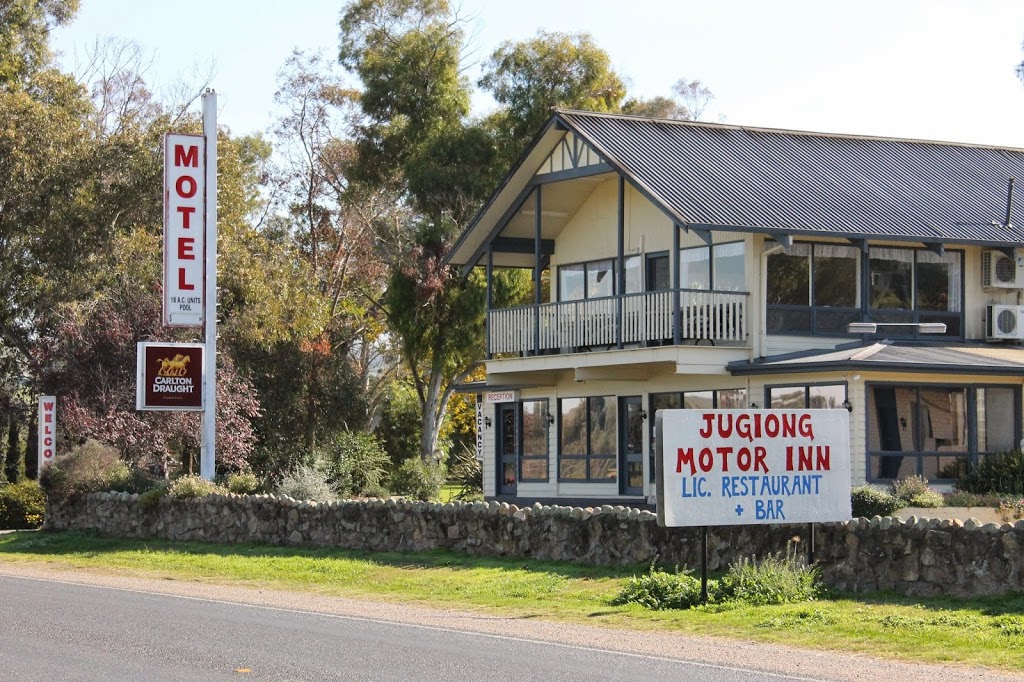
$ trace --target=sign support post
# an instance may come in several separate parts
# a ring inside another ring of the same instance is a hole
[[[203,131],[206,143],[206,167],[205,200],[206,222],[205,249],[205,304],[204,403],[202,427],[200,470],[203,479],[212,480],[215,473],[215,461],[217,322],[217,149],[217,97],[215,91],[209,89],[202,95],[203,117]]]

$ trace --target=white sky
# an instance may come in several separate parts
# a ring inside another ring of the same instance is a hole
[[[592,33],[598,45],[608,52],[617,71],[629,79],[631,96],[669,95],[671,86],[680,77],[701,79],[715,94],[710,119],[741,125],[983,143],[1024,148],[1024,85],[1015,77],[1014,68],[1023,58],[1024,2],[1017,0],[580,0],[462,0],[462,13],[472,18],[474,61],[482,63],[500,41],[530,38],[539,30]],[[68,70],[98,37],[111,35],[138,42],[155,60],[147,79],[158,91],[197,64],[215,66],[213,86],[219,94],[220,122],[237,134],[261,131],[270,125],[277,72],[294,48],[336,55],[340,0],[178,0],[172,4],[133,0],[85,0],[73,25],[55,32],[54,41]],[[491,106],[483,96],[474,103],[479,114]],[[468,70],[473,79],[480,72],[477,64]]]

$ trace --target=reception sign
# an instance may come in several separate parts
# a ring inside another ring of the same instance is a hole
[[[849,413],[845,410],[709,410],[689,409],[657,411],[657,445],[658,523],[664,526],[702,526],[841,521],[851,518],[849,434]]]
[[[160,343],[142,342],[138,344],[136,410],[184,410],[201,411],[203,407],[203,345],[190,343]]]

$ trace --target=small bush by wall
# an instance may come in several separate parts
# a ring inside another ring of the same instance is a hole
[[[39,528],[43,522],[45,507],[45,495],[41,487],[35,481],[28,480],[0,487],[0,529],[32,529]]]
[[[700,528],[662,528],[653,513],[621,507],[576,508],[540,506],[522,508],[502,503],[430,503],[394,500],[299,502],[285,496],[216,494],[190,499],[176,499],[168,495],[152,498],[125,493],[94,493],[47,501],[46,528],[57,530],[92,530],[108,536],[284,545],[328,546],[374,551],[420,551],[444,549],[478,555],[531,557],[543,560],[606,565],[649,565],[691,567],[700,566],[701,534]],[[965,596],[1024,591],[1024,521],[1001,525],[951,520],[876,518],[816,525],[816,558],[824,585],[850,592],[892,591],[925,596],[944,594]],[[784,550],[795,536],[799,547],[808,547],[808,524],[712,527],[708,534],[708,558],[710,570],[724,569],[750,556],[762,557]]]

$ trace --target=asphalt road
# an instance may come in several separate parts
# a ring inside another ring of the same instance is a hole
[[[539,641],[508,635],[485,634],[373,619],[22,577],[0,576],[0,677],[5,680],[197,680],[238,678],[296,680],[346,679],[351,680],[667,680],[706,681],[803,680],[807,678],[655,656],[608,651],[600,648]]]
[[[45,563],[0,561],[0,680],[212,680],[228,678],[262,680],[585,680],[701,681],[706,680],[826,680],[830,682],[963,682],[988,681],[1024,682],[1024,676],[959,665],[930,665],[882,659],[867,655],[650,630],[611,628],[594,612],[594,624],[550,622],[519,608],[512,614],[355,599],[303,591],[272,590],[264,587],[68,568]]]

